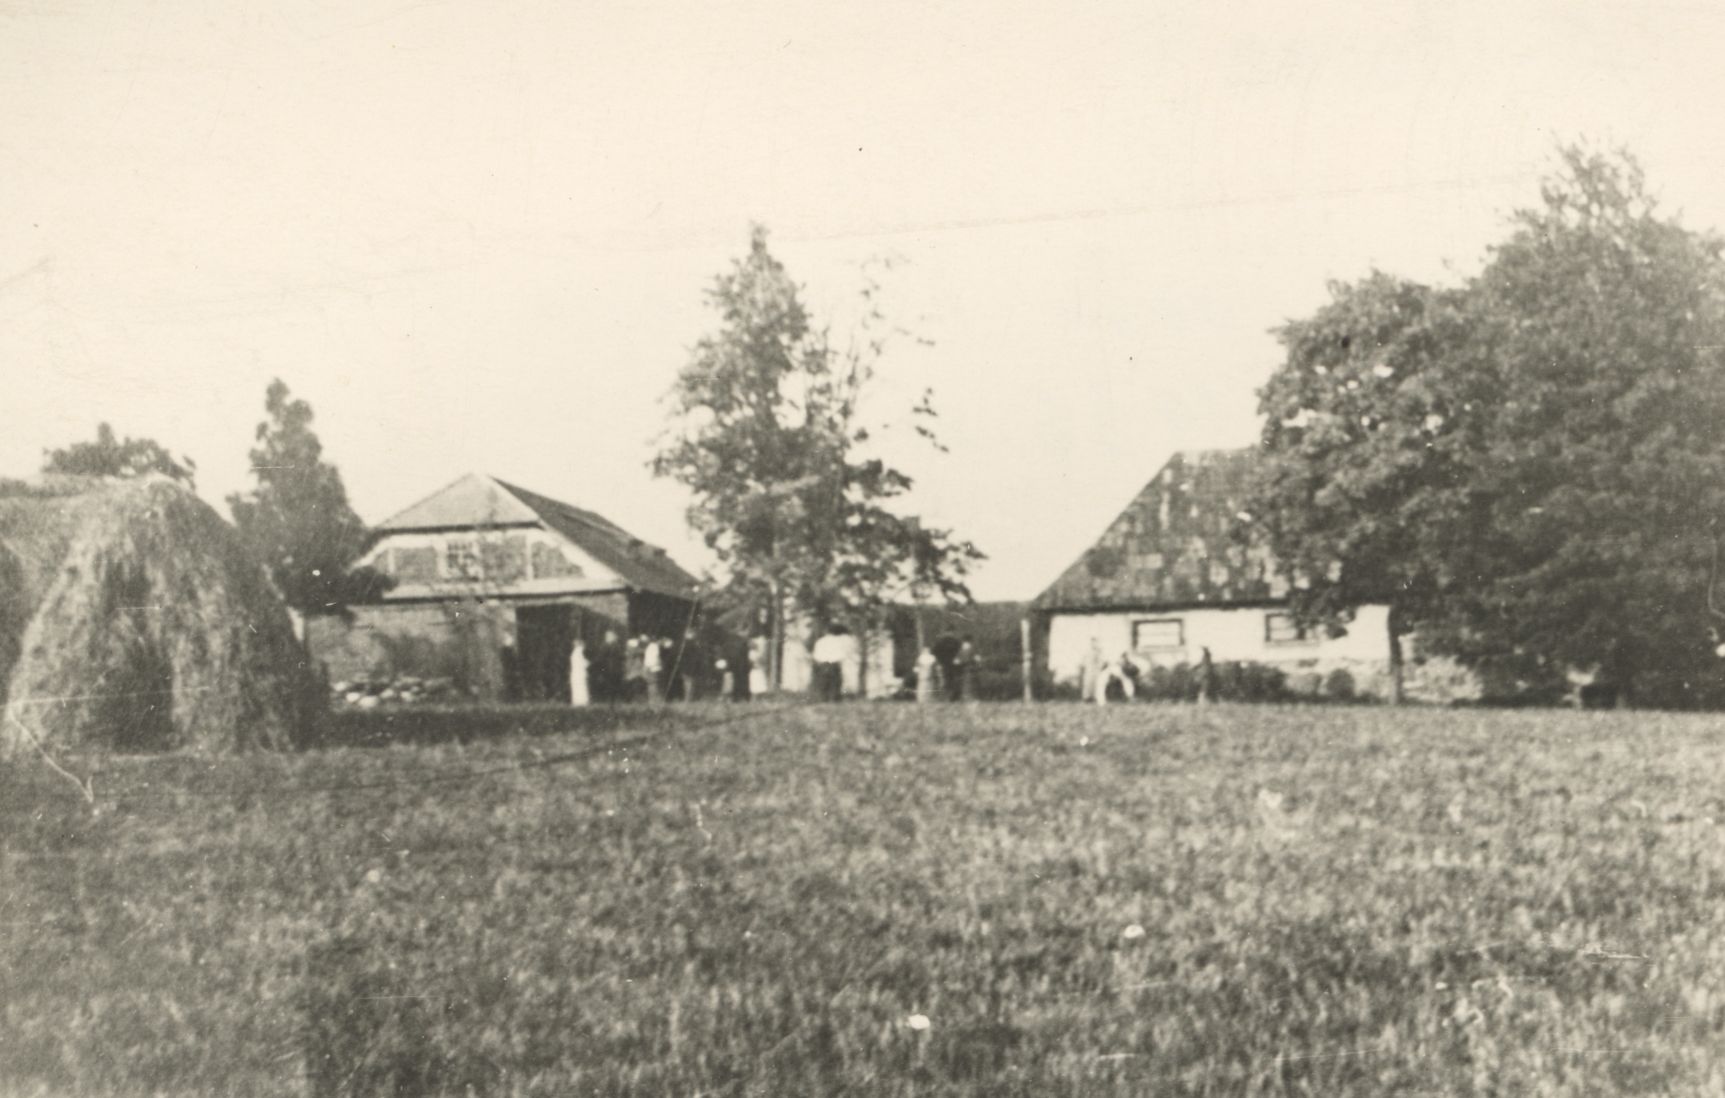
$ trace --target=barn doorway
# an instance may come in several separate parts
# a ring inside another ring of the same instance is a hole
[[[567,605],[519,606],[516,611],[517,639],[521,700],[543,702],[560,701],[566,703],[570,700],[568,675],[570,651],[575,635],[574,608]]]

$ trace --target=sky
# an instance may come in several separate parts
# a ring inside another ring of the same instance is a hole
[[[695,341],[718,324],[703,295],[761,224],[818,318],[848,333],[869,270],[882,277],[887,316],[931,344],[900,338],[880,360],[874,407],[888,452],[918,478],[907,506],[973,540],[990,557],[972,584],[979,599],[1032,598],[1083,552],[1174,450],[1249,445],[1257,436],[1256,391],[1280,360],[1272,328],[1322,305],[1329,283],[1381,270],[1442,283],[1475,271],[1513,209],[1535,203],[1560,141],[1631,149],[1667,208],[1698,229],[1725,227],[1725,148],[1711,104],[1725,101],[1725,5],[1644,2],[1153,3],[696,3],[0,0],[0,476],[32,473],[46,448],[93,436],[98,421],[195,459],[200,492],[214,504],[250,483],[247,453],[272,377],[313,404],[317,430],[361,517],[375,523],[468,471],[482,471],[601,512],[699,571],[710,561],[683,522],[684,490],[647,473],[668,389]],[[947,454],[912,445],[906,409],[931,386]]]

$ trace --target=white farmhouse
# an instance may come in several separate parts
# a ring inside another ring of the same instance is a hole
[[[1279,666],[1297,689],[1315,690],[1337,669],[1347,670],[1358,693],[1389,698],[1395,677],[1387,603],[1361,605],[1340,636],[1300,628],[1287,610],[1287,588],[1266,549],[1240,536],[1257,452],[1247,449],[1177,452],[1090,548],[1033,602],[1032,610],[1046,634],[1047,669],[1055,683],[1077,683],[1095,643],[1106,660],[1126,655],[1141,667],[1199,664],[1206,648],[1214,662],[1247,661]]]

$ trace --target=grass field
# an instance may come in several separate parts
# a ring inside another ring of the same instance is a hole
[[[421,742],[278,757],[107,759],[94,780],[101,811],[93,818],[68,782],[27,758],[0,769],[0,1091],[8,1094],[999,1095],[1725,1095],[1725,718],[1658,714],[1295,708],[858,706],[586,715],[572,731],[567,713],[445,714],[346,729],[353,737],[411,735]]]

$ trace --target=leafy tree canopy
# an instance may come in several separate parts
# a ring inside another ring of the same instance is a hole
[[[1690,230],[1658,210],[1633,159],[1568,147],[1537,208],[1519,211],[1480,274],[1455,289],[1425,287],[1380,273],[1332,289],[1331,303],[1278,331],[1287,358],[1260,393],[1266,470],[1250,513],[1295,587],[1296,607],[1309,618],[1334,620],[1359,601],[1388,598],[1396,605],[1398,625],[1477,666],[1510,668],[1526,679],[1591,668],[1648,703],[1698,704],[1720,691],[1716,628],[1705,594],[1725,499],[1725,267],[1719,238]]]
[[[188,458],[175,459],[168,450],[153,440],[117,437],[112,427],[105,422],[98,425],[94,442],[77,442],[63,448],[46,451],[42,471],[48,473],[112,477],[136,477],[151,474],[158,474],[192,485],[196,464]]]
[[[717,554],[735,601],[770,606],[774,617],[785,603],[817,621],[871,622],[895,596],[968,600],[965,578],[981,553],[946,529],[928,527],[895,506],[912,487],[912,478],[868,450],[871,434],[859,408],[887,342],[873,284],[864,291],[868,312],[861,334],[842,348],[811,321],[797,286],[769,251],[765,229],[752,231],[749,254],[716,280],[707,297],[722,321],[718,330],[700,340],[667,397],[671,424],[651,467],[656,475],[682,482],[694,495],[688,520]],[[934,442],[928,394],[910,413],[919,433]]]
[[[321,443],[311,428],[313,412],[307,401],[291,398],[288,387],[277,378],[266,391],[266,419],[258,425],[250,460],[256,486],[248,493],[231,495],[228,500],[238,530],[267,566],[289,606],[304,611],[336,609],[377,596],[388,586],[388,579],[369,569],[348,569],[365,546],[367,530],[349,504],[339,470],[323,460]]]

